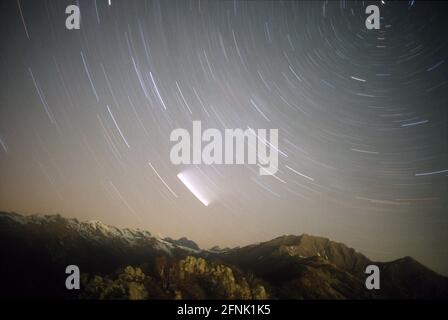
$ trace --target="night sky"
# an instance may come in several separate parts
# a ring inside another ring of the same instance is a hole
[[[87,0],[78,2],[82,16],[80,30],[67,30],[65,8],[76,1],[2,1],[0,29],[0,210],[29,214],[59,214],[81,220],[98,220],[121,227],[138,227],[163,236],[191,238],[203,247],[244,245],[267,240],[283,234],[310,234],[324,236],[351,246],[373,259],[390,260],[409,255],[437,271],[448,275],[448,19],[448,3],[427,1],[375,2],[327,1],[127,1]],[[279,130],[279,170],[275,176],[260,176],[256,165],[172,165],[169,156],[171,147],[170,132],[177,128],[191,129],[193,120],[201,120],[203,128],[275,128]],[[381,30],[367,30],[365,8],[372,3],[380,6]],[[176,176],[181,172],[211,202],[205,207]]]

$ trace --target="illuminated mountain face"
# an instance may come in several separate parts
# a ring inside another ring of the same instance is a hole
[[[446,18],[447,3],[422,1],[377,2],[380,18],[379,29],[366,27],[366,3],[359,1],[119,1],[79,0],[80,29],[66,29],[66,4],[56,1],[1,1],[0,104],[0,209],[28,214],[46,212],[86,220],[100,220],[119,227],[148,228],[162,239],[167,235],[194,239],[203,247],[218,245],[228,247],[264,241],[282,234],[317,234],[346,243],[376,260],[392,260],[408,254],[442,274],[448,274],[447,166],[448,162],[448,42]],[[172,164],[170,134],[178,128],[191,128],[195,120],[222,133],[227,129],[278,129],[278,169],[274,175],[260,176],[259,162],[236,165]]]

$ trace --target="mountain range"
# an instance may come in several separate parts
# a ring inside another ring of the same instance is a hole
[[[175,239],[159,237],[145,230],[112,227],[97,221],[82,222],[57,215],[36,215],[24,216],[16,213],[0,212],[0,298],[97,299],[448,299],[448,278],[436,273],[410,257],[406,257],[390,262],[374,262],[359,252],[342,244],[325,238],[308,235],[284,235],[268,241],[242,247],[221,249],[217,247],[202,249],[193,241],[186,238]],[[381,289],[368,291],[365,286],[365,267],[373,263],[380,268]],[[67,290],[65,286],[65,268],[69,265],[77,265],[81,273],[81,286],[79,290]]]

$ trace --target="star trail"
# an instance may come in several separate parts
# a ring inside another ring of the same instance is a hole
[[[113,0],[45,1],[1,0],[0,101],[0,210],[29,214],[56,213],[84,220],[98,219],[119,227],[136,227],[173,238],[187,236],[203,247],[240,245],[267,240],[283,234],[309,234],[325,236],[352,246],[373,259],[388,260],[411,255],[437,271],[448,275],[448,36],[447,3],[422,1],[127,1]],[[260,176],[256,164],[226,165],[205,164],[175,165],[170,162],[170,133],[177,128],[191,128],[193,121],[201,121],[203,128],[278,129],[278,171],[273,176]],[[367,30],[365,9],[370,3],[379,6],[381,14],[380,30]],[[81,14],[80,30],[67,30],[65,7],[78,4]]]

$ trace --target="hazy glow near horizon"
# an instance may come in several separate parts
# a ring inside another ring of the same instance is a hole
[[[210,202],[210,200],[206,199],[206,197],[202,194],[200,192],[197,188],[192,182],[187,175],[183,172],[182,172],[177,175],[177,176],[182,182],[189,190],[204,206],[208,206]]]

